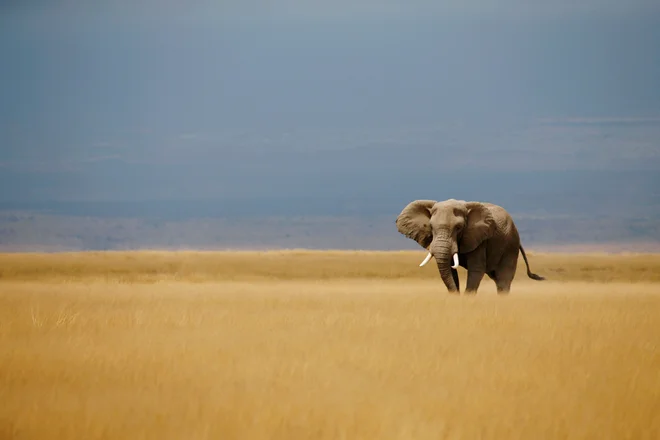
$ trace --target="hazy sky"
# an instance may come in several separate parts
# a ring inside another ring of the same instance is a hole
[[[585,0],[578,2],[567,0],[558,0],[550,2],[546,0],[452,0],[441,2],[433,0],[225,0],[221,2],[210,0],[192,0],[185,2],[174,0],[161,0],[111,1],[89,2],[81,0],[21,1],[9,0],[3,3],[6,11],[27,11],[31,13],[41,12],[49,14],[90,14],[109,13],[125,18],[130,14],[140,14],[142,19],[148,16],[152,18],[165,17],[205,18],[216,20],[223,16],[230,19],[262,17],[277,19],[327,20],[353,18],[421,17],[432,15],[462,15],[487,16],[500,18],[529,16],[568,16],[582,14],[627,15],[645,14],[658,11],[657,1],[649,0],[632,0],[625,2],[614,0]]]
[[[228,180],[213,178],[214,160],[222,170],[252,169],[249,181],[253,192],[274,182],[266,180],[291,175],[289,171],[261,173],[252,155],[234,150],[306,150],[313,151],[331,144],[339,148],[390,140],[418,147],[402,130],[411,125],[432,127],[450,123],[457,127],[450,135],[456,143],[489,146],[488,132],[474,138],[484,124],[500,120],[530,121],[541,118],[660,116],[660,2],[649,0],[587,0],[583,1],[495,0],[401,0],[267,1],[263,0],[95,2],[78,1],[9,1],[0,5],[0,162],[4,199],[18,197],[7,186],[20,183],[25,198],[63,198],[74,188],[99,188],[98,193],[86,192],[85,197],[121,198],[132,192],[128,186],[113,194],[112,181],[122,181],[131,162],[141,162],[132,182],[144,196],[163,193],[163,176],[172,176],[171,193],[195,195],[194,181],[207,194],[241,194],[241,186],[228,187]],[[168,157],[196,158],[175,172],[158,166]],[[332,176],[335,170],[323,168],[323,161],[315,161],[305,173]],[[444,149],[449,134],[431,141]],[[354,173],[355,185],[366,184]],[[304,138],[294,133],[312,129]],[[200,168],[209,177],[199,180]]]
[[[107,128],[157,124],[164,127],[243,126],[255,129],[268,124],[364,124],[444,118],[493,117],[498,114],[546,116],[593,116],[656,115],[660,110],[660,3],[648,0],[525,1],[521,0],[455,0],[447,2],[425,0],[347,1],[264,0],[95,2],[63,1],[5,3],[0,21],[1,47],[4,67],[0,74],[2,117],[59,126],[75,119],[80,130],[81,122]]]

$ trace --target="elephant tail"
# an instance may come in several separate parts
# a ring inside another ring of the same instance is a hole
[[[529,264],[524,250],[521,244],[520,246],[520,250],[521,252],[527,268],[527,274],[529,278],[533,279],[538,281],[545,280],[545,278],[539,275],[532,273],[530,270]]]

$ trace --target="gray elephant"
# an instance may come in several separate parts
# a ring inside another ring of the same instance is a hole
[[[527,275],[534,280],[546,279],[531,272],[517,229],[509,213],[502,207],[489,203],[450,199],[441,202],[430,200],[417,200],[410,203],[405,207],[396,219],[396,226],[400,233],[415,241],[429,252],[420,266],[424,266],[431,257],[435,258],[440,275],[449,292],[456,293],[460,291],[457,269],[459,265],[468,270],[466,293],[476,293],[485,273],[494,281],[499,295],[508,293],[516,272],[519,249],[527,267]]]

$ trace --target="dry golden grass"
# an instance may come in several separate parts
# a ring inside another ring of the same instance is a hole
[[[485,279],[476,297],[448,295],[433,267],[417,268],[424,253],[338,253],[276,252],[263,254],[161,253],[2,255],[0,267],[0,439],[301,439],[461,439],[486,438],[509,439],[659,439],[660,435],[660,283],[655,283],[660,257],[531,255],[532,270],[554,280],[542,282],[529,281],[521,270],[509,296],[497,296],[492,281]]]
[[[87,281],[153,282],[167,280],[193,282],[224,281],[320,280],[353,279],[411,279],[439,281],[439,275],[433,262],[422,268],[417,267],[425,256],[424,251],[380,252],[358,251],[292,251],[259,252],[178,252],[156,251],[124,252],[81,252],[46,254],[32,253],[0,254],[0,280],[55,281],[66,282],[82,280]],[[531,270],[553,281],[591,281],[660,282],[660,254],[576,254],[536,253],[527,251]],[[520,255],[516,280],[528,280],[523,259]],[[461,279],[464,280],[465,271],[460,270]],[[486,276],[484,283],[492,283]]]

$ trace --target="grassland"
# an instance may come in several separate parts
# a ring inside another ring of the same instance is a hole
[[[660,431],[660,255],[569,255],[528,253],[532,270],[549,278],[541,283],[527,279],[522,261],[510,295],[498,296],[491,280],[484,279],[478,296],[448,295],[432,265],[418,268],[424,252],[323,252],[291,251],[258,253],[132,252],[0,255],[0,439],[82,438],[87,439],[308,439],[475,439],[479,438],[516,439],[656,439]]]

